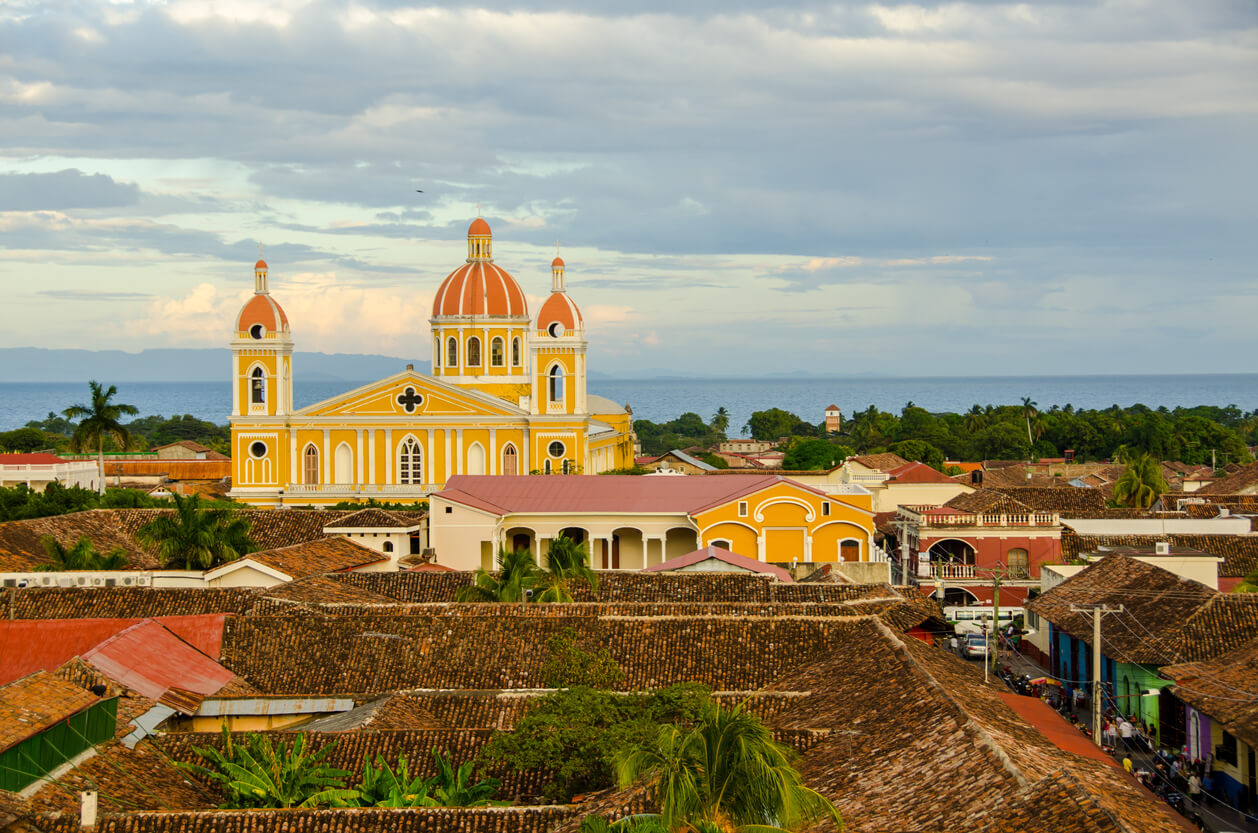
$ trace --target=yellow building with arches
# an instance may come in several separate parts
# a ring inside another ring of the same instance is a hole
[[[325,505],[347,500],[412,501],[439,490],[450,477],[461,475],[519,475],[531,473],[594,473],[633,465],[632,414],[615,402],[586,392],[586,331],[580,310],[566,292],[563,260],[552,261],[552,291],[535,319],[530,316],[524,292],[514,278],[494,262],[489,223],[478,217],[468,229],[468,260],[447,276],[435,294],[430,322],[433,359],[430,375],[411,369],[302,409],[293,409],[292,384],[293,338],[286,313],[269,292],[267,263],[255,263],[255,293],[238,315],[231,344],[234,382],[231,420],[233,472],[231,497],[258,506]]]

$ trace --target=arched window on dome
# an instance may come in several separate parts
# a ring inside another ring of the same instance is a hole
[[[447,342],[447,360],[446,364],[447,368],[458,368],[458,342],[456,338],[450,337]]]
[[[555,403],[562,403],[564,400],[564,371],[561,365],[554,365],[549,372],[549,401]]]
[[[433,363],[434,367],[441,367],[441,342],[439,337],[434,340],[433,355]]]
[[[504,340],[500,337],[494,337],[491,342],[491,366],[496,367],[503,367],[505,360]]]
[[[309,485],[319,484],[320,480],[319,453],[317,448],[312,443],[306,446],[303,455],[303,483]]]
[[[265,404],[266,398],[266,386],[265,371],[259,367],[253,370],[251,374],[250,389],[251,389],[250,400],[252,404]]]
[[[403,485],[423,484],[423,472],[422,449],[415,437],[407,437],[400,446],[398,458],[399,463],[398,482]]]
[[[512,339],[512,366],[519,367],[521,363],[520,339],[516,337]]]
[[[474,336],[468,339],[467,348],[467,365],[470,367],[481,367],[481,343],[479,337]]]

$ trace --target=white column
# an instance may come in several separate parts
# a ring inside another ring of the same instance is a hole
[[[329,484],[333,482],[332,473],[332,463],[330,451],[330,429],[323,429],[323,451],[322,455],[323,469],[323,474],[322,483]]]
[[[603,555],[607,569],[612,569],[613,536],[607,536],[602,539],[603,545]]]
[[[368,481],[374,485],[378,482],[376,476],[376,429],[368,429]]]
[[[485,376],[489,376],[490,360],[490,348],[489,329],[484,327],[482,335],[480,374]]]
[[[298,456],[297,435],[295,429],[289,428],[290,448],[290,484],[294,484],[298,482]]]
[[[454,472],[452,446],[453,435],[449,428],[443,429],[445,458],[444,473],[443,482],[449,479]]]
[[[491,475],[499,474],[498,469],[499,452],[496,440],[496,428],[489,428],[489,440],[488,463],[487,472]]]
[[[425,471],[426,473],[425,480],[427,484],[432,485],[436,483],[435,462],[434,429],[428,427],[427,432],[427,443],[424,453]]]
[[[766,545],[766,535],[762,533],[758,535],[757,546],[758,560],[764,563],[767,559],[766,554],[767,554]]]
[[[464,375],[467,364],[467,355],[466,357],[467,348],[464,329],[461,326],[457,331],[457,336],[459,344],[458,349],[458,371],[460,375]]]
[[[813,561],[812,548],[813,540],[811,534],[805,529],[804,546],[804,559],[805,563],[809,563]]]
[[[463,474],[463,429],[458,427],[455,431],[455,447],[454,470],[456,474]]]
[[[363,429],[360,428],[356,430],[356,440],[357,448],[356,455],[357,459],[356,461],[357,481],[359,486],[363,485],[365,470]]]
[[[586,376],[585,355],[583,351],[578,351],[576,355],[576,360],[574,364],[576,368],[576,378],[575,382],[576,390],[576,399],[575,412],[583,414],[587,412],[586,391]]]
[[[241,378],[239,354],[233,351],[232,372],[233,383],[232,384],[232,413],[235,417],[240,415],[239,399]]]
[[[522,437],[520,453],[520,470],[517,474],[528,475],[531,471],[530,459],[531,457],[530,450],[532,442],[531,426],[526,424],[522,432]]]
[[[384,456],[385,472],[384,481],[386,485],[390,485],[394,483],[394,477],[395,467],[393,461],[394,451],[392,437],[392,429],[385,429],[385,452]]]

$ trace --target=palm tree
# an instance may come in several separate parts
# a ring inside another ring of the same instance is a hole
[[[728,428],[730,419],[728,410],[724,406],[720,406],[711,418],[710,426],[714,432],[724,437]]]
[[[123,568],[129,563],[124,549],[116,548],[105,554],[99,553],[92,542],[86,535],[82,536],[68,549],[62,545],[51,535],[45,535],[39,540],[51,562],[35,567],[36,571],[55,572],[75,570],[114,570]]]
[[[985,427],[987,423],[987,417],[979,404],[974,404],[970,410],[965,415],[964,423],[966,430],[971,433],[975,433]]]
[[[705,706],[692,730],[673,724],[663,725],[652,743],[623,750],[616,757],[616,771],[621,788],[646,778],[661,820],[670,830],[724,831],[728,833],[786,831],[813,820],[829,820],[842,829],[842,819],[830,800],[805,785],[793,764],[794,752],[774,740],[770,731],[743,703],[730,709],[714,703]]]
[[[1168,488],[1162,474],[1160,463],[1145,453],[1129,461],[1121,476],[1115,484],[1113,500],[1123,506],[1148,509]]]
[[[496,574],[482,568],[475,572],[472,585],[460,589],[456,595],[456,602],[495,602],[518,603],[527,601],[531,590],[537,585],[542,573],[529,551],[524,549],[509,551],[501,549],[497,557],[499,570]]]
[[[173,513],[162,514],[137,532],[138,541],[157,548],[157,558],[162,565],[168,567],[182,563],[184,569],[209,569],[219,564],[234,560],[253,550],[254,545],[249,536],[251,523],[246,517],[234,510],[202,507],[198,494],[187,497],[171,494],[176,506]]]
[[[127,450],[131,441],[129,430],[118,421],[123,415],[135,416],[140,412],[135,406],[110,401],[117,392],[116,387],[111,384],[107,390],[94,380],[88,383],[91,394],[90,405],[77,404],[63,410],[63,416],[70,420],[80,420],[74,429],[70,442],[71,451],[80,452],[95,446],[98,458],[99,485],[98,493],[103,495],[105,491],[105,473],[103,459],[103,446],[106,438],[112,439],[119,450]]]
[[[540,602],[573,602],[573,597],[570,588],[571,581],[582,579],[588,583],[594,593],[598,594],[599,584],[598,576],[589,566],[589,554],[587,546],[561,533],[558,537],[551,541],[547,555],[547,568],[540,584],[540,591],[534,600]]]
[[[1029,397],[1022,397],[1022,407],[1023,415],[1026,420],[1028,439],[1028,446],[1034,446],[1034,440],[1032,436],[1031,419],[1038,416],[1037,403]]]

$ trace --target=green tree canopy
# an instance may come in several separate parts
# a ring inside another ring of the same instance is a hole
[[[905,440],[891,445],[888,450],[908,460],[913,461],[919,461],[942,472],[945,459],[944,452],[923,440],[913,440]]]
[[[744,429],[755,439],[765,441],[777,440],[783,437],[795,435],[803,436],[816,435],[817,431],[816,426],[806,422],[793,413],[777,408],[771,408],[764,411],[754,411]]]
[[[816,438],[802,438],[792,443],[783,458],[783,469],[796,471],[809,470],[827,470],[842,463],[848,456],[852,456],[856,453],[849,447],[833,443],[828,440]]]
[[[92,541],[84,534],[70,547],[66,548],[51,535],[45,535],[39,540],[51,563],[36,567],[37,571],[53,572],[79,570],[97,571],[121,569],[129,564],[125,551],[117,547],[104,554],[98,552]]]
[[[1149,508],[1168,488],[1162,475],[1160,463],[1147,454],[1142,454],[1130,460],[1114,487],[1114,499],[1119,505],[1137,508]]]

